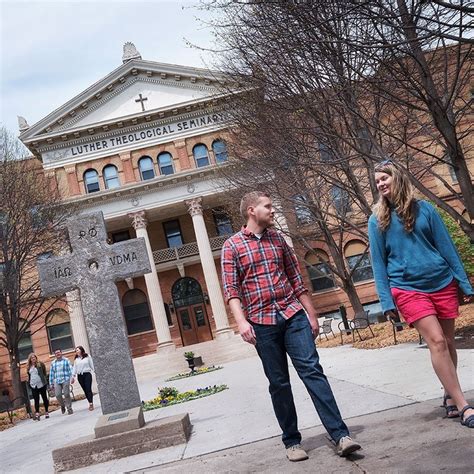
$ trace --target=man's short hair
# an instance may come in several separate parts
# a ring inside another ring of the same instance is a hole
[[[242,197],[240,205],[240,212],[244,220],[247,221],[248,219],[248,215],[247,211],[248,207],[257,205],[258,201],[260,197],[265,197],[270,198],[270,195],[268,193],[260,191],[252,191],[247,193]]]

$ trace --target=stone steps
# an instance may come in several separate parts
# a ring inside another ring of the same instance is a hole
[[[241,339],[240,335],[231,335],[227,338],[219,339],[202,343],[160,352],[133,359],[136,375],[138,380],[142,381],[152,378],[173,375],[179,372],[185,372],[189,370],[188,365],[184,357],[184,353],[190,351],[194,352],[195,356],[200,356],[205,366],[217,365],[221,365],[228,362],[255,356],[256,352],[255,348]]]

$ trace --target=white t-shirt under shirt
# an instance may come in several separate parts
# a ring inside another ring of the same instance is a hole
[[[39,375],[37,367],[33,366],[31,366],[29,370],[30,378],[30,385],[32,388],[36,388],[38,389],[43,387],[44,385]]]
[[[81,374],[94,372],[94,368],[93,363],[91,356],[84,357],[86,358],[77,357],[74,362],[73,371],[73,376],[76,376],[77,374]]]

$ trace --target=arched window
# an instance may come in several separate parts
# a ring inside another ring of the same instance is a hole
[[[103,175],[106,189],[112,189],[120,187],[120,182],[119,180],[117,167],[111,164],[106,166],[105,166],[103,170]]]
[[[303,225],[311,223],[314,219],[311,210],[308,206],[308,200],[306,196],[299,194],[293,196],[294,202],[294,209],[298,224]]]
[[[74,344],[71,327],[69,314],[63,309],[55,309],[48,313],[46,320],[46,325],[49,343],[50,353],[52,353],[59,349],[63,351],[72,349],[74,348]]]
[[[321,291],[333,288],[335,287],[335,282],[331,271],[328,264],[329,258],[327,254],[323,251],[318,249],[315,249],[307,253],[305,257],[306,267],[311,281],[313,292]]]
[[[148,156],[143,156],[138,162],[138,164],[140,172],[141,180],[147,180],[155,178],[155,174],[153,160]]]
[[[87,193],[91,193],[95,192],[100,191],[99,179],[97,171],[94,169],[88,169],[84,174],[84,180],[85,188]]]
[[[161,176],[162,175],[170,175],[174,173],[172,156],[171,154],[167,152],[163,152],[158,155],[158,164]]]
[[[352,278],[354,282],[373,280],[373,272],[370,257],[367,246],[364,242],[357,240],[353,240],[347,244],[344,250],[344,254],[349,267],[352,272]]]
[[[226,162],[228,160],[228,156],[226,144],[221,140],[215,140],[212,145],[212,147],[214,154],[217,165],[218,164]]]
[[[350,196],[346,189],[338,186],[332,186],[331,190],[332,200],[334,207],[336,211],[339,216],[345,216],[347,213],[352,211],[350,200]]]
[[[193,147],[193,155],[196,163],[196,167],[202,167],[207,166],[209,165],[209,161],[208,150],[206,146],[202,144],[199,144]]]
[[[22,361],[26,361],[30,353],[35,351],[34,350],[31,336],[31,332],[32,331],[28,330],[23,333],[23,335],[18,342],[19,360]],[[26,321],[20,318],[21,324]]]
[[[135,289],[126,292],[123,297],[122,300],[123,309],[126,323],[128,335],[138,334],[147,331],[152,330],[153,326],[150,314],[150,310],[146,296],[141,290]]]

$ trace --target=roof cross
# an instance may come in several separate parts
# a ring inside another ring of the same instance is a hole
[[[139,95],[139,98],[135,100],[136,103],[140,102],[141,103],[142,111],[145,111],[144,103],[143,102],[148,100],[148,98],[144,97],[143,98],[141,92]]]

